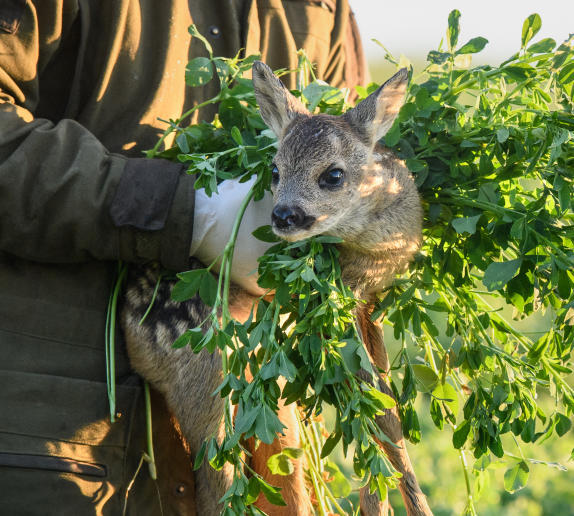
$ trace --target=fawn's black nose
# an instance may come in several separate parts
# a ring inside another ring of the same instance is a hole
[[[276,205],[272,212],[272,219],[273,225],[280,229],[288,229],[300,227],[306,219],[304,211],[300,208],[296,206],[292,207],[284,205]]]

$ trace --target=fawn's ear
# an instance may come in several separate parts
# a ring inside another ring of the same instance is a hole
[[[408,74],[406,68],[402,68],[374,92],[361,102],[354,108],[346,112],[343,116],[352,127],[363,137],[367,140],[368,144],[373,145],[388,132],[396,118],[400,109],[403,104],[407,85]]]
[[[263,120],[280,140],[286,126],[293,120],[297,114],[309,114],[309,112],[297,98],[293,96],[267,65],[260,61],[255,61],[252,68],[252,77],[256,100],[257,100]]]

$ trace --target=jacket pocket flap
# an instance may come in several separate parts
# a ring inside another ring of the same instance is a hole
[[[106,467],[103,465],[86,462],[67,458],[41,455],[6,453],[0,452],[0,466],[47,470],[99,477],[106,477]]]

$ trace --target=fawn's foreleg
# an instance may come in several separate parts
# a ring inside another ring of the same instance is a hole
[[[282,496],[287,506],[276,506],[269,503],[262,493],[256,503],[257,507],[270,516],[308,516],[313,514],[309,493],[305,481],[304,467],[301,459],[294,461],[294,470],[292,474],[285,476],[271,474],[267,464],[268,459],[273,455],[279,453],[286,447],[300,447],[300,440],[295,403],[288,406],[280,405],[279,417],[282,423],[286,425],[285,434],[277,437],[271,444],[259,443],[258,447],[254,450],[254,439],[250,439],[246,444],[251,453],[250,466],[270,484],[281,489]]]

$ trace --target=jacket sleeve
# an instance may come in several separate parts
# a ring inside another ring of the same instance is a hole
[[[158,259],[166,267],[177,270],[187,269],[193,217],[193,178],[186,175],[182,166],[165,161],[128,158],[108,152],[93,134],[75,121],[67,119],[54,123],[46,119],[35,118],[33,114],[39,91],[37,76],[42,57],[29,35],[7,30],[0,25],[0,251],[33,261],[52,263],[80,262],[93,259],[106,260],[122,259],[131,263]]]

